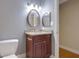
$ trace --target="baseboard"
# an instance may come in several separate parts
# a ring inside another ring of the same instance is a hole
[[[25,58],[26,56],[26,54],[24,53],[22,54],[17,55],[19,59],[20,58]],[[55,58],[55,56],[51,55],[50,58]]]
[[[19,59],[20,58],[25,58],[26,57],[26,53],[21,54],[17,55]]]
[[[67,47],[62,45],[61,45],[58,47],[62,48],[71,52],[79,55],[79,49],[78,51]]]

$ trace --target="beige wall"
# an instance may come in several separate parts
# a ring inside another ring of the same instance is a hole
[[[69,48],[74,50],[79,51],[79,0],[69,0],[69,1],[61,5],[60,6],[60,15],[59,13],[60,19],[60,45],[62,45]]]

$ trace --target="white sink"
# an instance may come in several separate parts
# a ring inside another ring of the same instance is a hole
[[[44,31],[33,31],[25,32],[26,34],[33,35],[37,35],[48,34],[52,34],[52,31],[42,30]]]

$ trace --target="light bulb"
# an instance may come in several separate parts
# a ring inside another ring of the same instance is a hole
[[[39,11],[40,10],[43,8],[39,7]]]

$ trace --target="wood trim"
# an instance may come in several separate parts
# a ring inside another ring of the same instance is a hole
[[[61,45],[59,47],[63,49],[67,50],[71,52],[79,55],[79,50],[75,50],[65,46]]]

